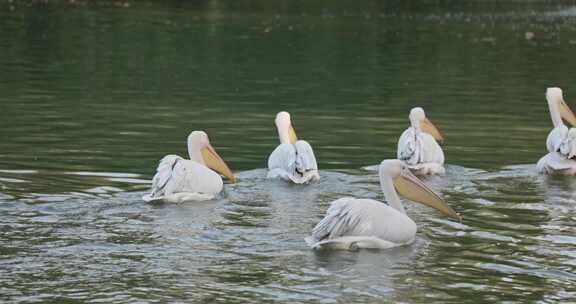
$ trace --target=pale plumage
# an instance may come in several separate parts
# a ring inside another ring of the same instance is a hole
[[[398,142],[397,153],[397,158],[405,162],[415,174],[421,175],[436,174],[444,174],[445,170],[443,166],[444,162],[444,154],[437,140],[442,140],[442,136],[438,130],[426,117],[423,109],[418,107],[412,109],[409,115],[411,126],[403,132]]]
[[[306,240],[309,245],[316,249],[323,248],[353,250],[360,248],[373,248],[384,249],[409,244],[413,241],[416,233],[417,227],[413,220],[401,212],[384,203],[369,199],[358,199],[350,197],[345,197],[332,202],[325,217],[314,227],[311,237]]]
[[[188,150],[190,158],[189,160],[176,155],[166,155],[160,162],[153,180],[150,192],[142,198],[146,201],[181,202],[185,201],[205,200],[214,198],[223,189],[223,181],[219,174],[211,170],[210,167],[226,176],[234,182],[235,179],[228,167],[215,151],[210,144],[206,133],[199,131],[193,131],[188,138]]]
[[[318,168],[315,156],[312,148],[309,143],[303,140],[297,140],[295,132],[291,124],[290,115],[286,112],[281,112],[277,114],[275,122],[277,127],[280,140],[280,144],[270,155],[268,159],[268,178],[279,178],[299,184],[301,184],[318,181],[320,177],[318,173]]]
[[[214,198],[214,196],[221,192],[223,185],[222,177],[202,164],[191,160],[187,160],[177,155],[166,155],[160,162],[155,176],[154,176],[150,194],[144,197],[144,201],[163,200],[167,202],[179,202],[193,200],[205,200]]]
[[[546,97],[552,121],[554,127],[549,134],[546,141],[546,147],[549,153],[540,159],[537,164],[537,168],[539,172],[547,174],[555,174],[576,175],[576,160],[574,160],[576,153],[576,129],[567,127],[564,123],[563,119],[567,120],[573,127],[576,123],[576,117],[565,102],[560,88],[547,88]]]
[[[414,240],[417,228],[413,220],[408,217],[397,193],[411,200],[422,203],[439,210],[445,214],[455,218],[460,218],[440,197],[426,186],[412,174],[407,166],[399,160],[384,160],[379,168],[380,185],[388,204],[369,199],[359,199],[347,197],[339,199],[331,203],[326,215],[314,228],[310,237],[306,238],[306,242],[314,249],[326,248],[331,249],[342,249],[375,248],[382,249],[409,244]]]

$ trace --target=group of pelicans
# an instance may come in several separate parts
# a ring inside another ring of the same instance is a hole
[[[306,241],[312,248],[352,249],[365,248],[388,248],[408,244],[414,240],[417,228],[415,222],[408,217],[399,196],[431,207],[452,218],[460,220],[460,216],[434,191],[414,175],[427,175],[444,174],[444,152],[438,143],[443,140],[441,133],[426,116],[423,108],[415,107],[409,113],[410,126],[400,136],[397,149],[397,159],[386,159],[379,166],[379,182],[387,204],[375,200],[346,197],[333,201],[327,211],[326,215],[313,229]],[[150,193],[144,196],[145,201],[177,202],[212,199],[224,188],[220,174],[234,183],[235,178],[231,171],[209,142],[207,134],[202,131],[194,131],[187,137],[189,160],[176,155],[167,155],[160,162],[154,177]],[[320,179],[317,163],[312,147],[308,142],[298,139],[291,122],[289,112],[279,112],[275,120],[280,143],[269,156],[267,178],[276,178],[298,184],[314,183]],[[566,121],[572,126],[576,126],[576,117],[565,102],[560,88],[547,88],[546,97],[554,129],[549,133],[546,144],[549,153],[540,159],[537,164],[538,171],[547,174],[576,174],[576,128],[569,129],[562,120]]]

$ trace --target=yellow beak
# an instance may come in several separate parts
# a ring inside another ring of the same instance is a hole
[[[395,178],[393,181],[396,191],[402,196],[412,201],[424,204],[438,210],[448,216],[461,221],[461,217],[437,194],[411,173],[407,167],[399,177]]]
[[[236,179],[227,165],[210,144],[209,144],[201,150],[202,157],[206,166],[212,169],[227,178],[233,183],[235,183]]]
[[[572,111],[563,99],[561,99],[560,104],[560,114],[562,118],[563,119],[569,123],[572,127],[576,127],[576,117]]]
[[[421,130],[429,134],[439,142],[443,142],[443,137],[439,130],[438,129],[431,121],[426,118],[424,118],[421,122]]]
[[[288,130],[288,134],[289,138],[291,144],[295,144],[298,140],[297,136],[293,127],[292,128],[291,124]]]

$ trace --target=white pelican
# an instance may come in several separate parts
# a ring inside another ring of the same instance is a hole
[[[150,193],[144,196],[143,200],[148,201],[181,202],[195,200],[205,200],[214,198],[223,188],[223,182],[221,177],[218,172],[232,181],[230,182],[235,182],[235,178],[226,164],[210,144],[207,134],[202,131],[193,131],[188,137],[187,141],[188,149],[190,159],[185,159],[177,155],[167,155],[163,157],[158,166],[157,171],[154,177]]]
[[[438,195],[430,189],[411,173],[408,166],[400,160],[384,160],[379,167],[379,174],[380,184],[386,200],[388,204],[369,199],[359,199],[348,197],[339,199],[332,202],[325,217],[313,228],[312,235],[305,240],[313,249],[327,248],[352,250],[360,248],[369,248],[382,249],[409,244],[414,240],[417,228],[415,222],[407,216],[398,194],[403,196],[410,200],[421,203],[436,209],[453,218],[460,219],[458,214]]]
[[[537,164],[537,168],[539,172],[549,174],[555,174],[576,175],[576,128],[569,128],[563,123],[563,119],[567,121],[572,127],[576,125],[576,117],[564,100],[561,88],[548,88],[546,92],[546,97],[550,114],[554,127],[547,137],[546,146],[549,153],[540,159]]]
[[[419,175],[440,174],[444,174],[445,170],[443,166],[444,162],[444,154],[440,146],[437,141],[443,141],[443,137],[439,131],[426,117],[424,110],[419,107],[415,107],[410,112],[409,117],[411,126],[403,132],[398,142],[397,153],[397,158],[405,162],[415,174]]]
[[[291,123],[290,114],[284,111],[278,113],[276,117],[275,122],[278,132],[280,143],[270,155],[268,159],[268,178],[279,178],[299,184],[314,182],[319,180],[318,168],[315,156],[312,148],[309,143],[303,140],[298,140]]]

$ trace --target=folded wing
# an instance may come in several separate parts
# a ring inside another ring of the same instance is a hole
[[[564,124],[560,124],[550,132],[547,138],[546,145],[548,152],[553,153],[558,153],[567,159],[573,159],[576,155],[576,129],[574,128],[568,129]]]
[[[144,197],[145,201],[159,200],[171,195],[182,193],[196,193],[201,194],[214,195],[218,193],[222,190],[223,184],[221,177],[216,173],[203,165],[193,161],[184,159],[176,155],[166,155],[160,162],[158,166],[157,171],[153,179],[150,194]]]
[[[361,200],[349,197],[345,197],[332,202],[326,213],[326,216],[313,228],[311,238],[314,243],[329,239],[333,239],[345,236],[361,234],[366,230],[365,224],[368,224],[364,217],[365,213],[361,205]]]
[[[397,158],[405,162],[409,165],[413,166],[424,163],[433,163],[444,164],[444,154],[441,147],[431,135],[423,132],[416,133],[412,127],[411,127],[403,132],[398,142]]]
[[[300,184],[318,180],[319,178],[318,169],[316,159],[312,148],[308,142],[301,140],[293,144],[281,144],[273,151],[268,160],[268,167],[269,169],[268,178],[276,178],[278,177],[295,182]]]
[[[305,239],[312,248],[331,247],[349,250],[354,244],[359,248],[387,248],[407,244],[413,241],[416,231],[416,225],[409,217],[381,202],[369,199],[360,199],[345,197],[332,202],[325,216],[313,229],[311,236]]]

